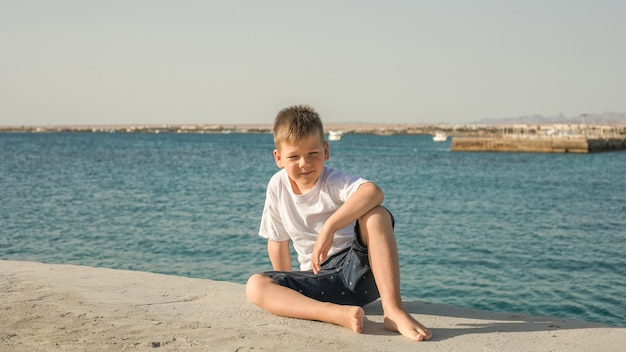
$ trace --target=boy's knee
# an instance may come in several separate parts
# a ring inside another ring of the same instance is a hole
[[[261,293],[263,285],[267,284],[268,280],[272,280],[267,277],[261,274],[253,274],[248,280],[246,284],[246,296],[248,301],[258,305],[260,301]]]
[[[387,209],[380,204],[369,211],[360,218],[359,217],[359,222],[366,224],[372,220],[382,223],[387,224],[387,223],[392,225],[393,220],[391,215]]]
[[[359,229],[358,233],[361,243],[367,247],[369,244],[369,239],[370,235],[384,235],[382,236],[393,238],[394,234],[393,232],[394,222],[392,215],[385,207],[380,205],[375,207],[358,219],[358,223]]]

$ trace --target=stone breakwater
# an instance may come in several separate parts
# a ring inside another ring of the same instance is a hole
[[[623,138],[603,138],[581,137],[556,137],[534,138],[523,138],[507,136],[499,137],[454,137],[451,142],[451,151],[458,151],[487,152],[523,152],[546,153],[586,153],[610,151],[626,150],[626,140]]]

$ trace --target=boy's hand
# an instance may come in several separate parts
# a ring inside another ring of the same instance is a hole
[[[321,265],[327,258],[328,253],[332,246],[333,241],[334,237],[334,233],[330,232],[321,232],[318,237],[313,248],[311,259],[312,268],[314,273],[318,274],[321,269]]]

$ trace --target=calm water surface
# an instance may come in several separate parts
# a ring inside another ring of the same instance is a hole
[[[385,191],[385,205],[394,213],[401,260],[403,297],[409,299],[482,309],[555,316],[626,326],[626,184],[626,152],[581,155],[555,154],[450,153],[449,143],[434,143],[429,136],[396,136],[346,135],[343,141],[331,143],[331,159],[328,164],[373,180]],[[146,271],[244,283],[251,273],[270,269],[263,239],[256,236],[267,181],[276,170],[272,155],[272,137],[265,134],[0,134],[0,259],[76,264]]]

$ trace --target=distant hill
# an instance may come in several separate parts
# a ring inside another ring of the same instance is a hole
[[[489,125],[498,124],[582,124],[609,125],[626,125],[626,113],[605,112],[600,114],[594,113],[586,114],[586,116],[567,117],[563,115],[548,117],[539,114],[508,118],[481,119],[474,124],[485,124]]]

